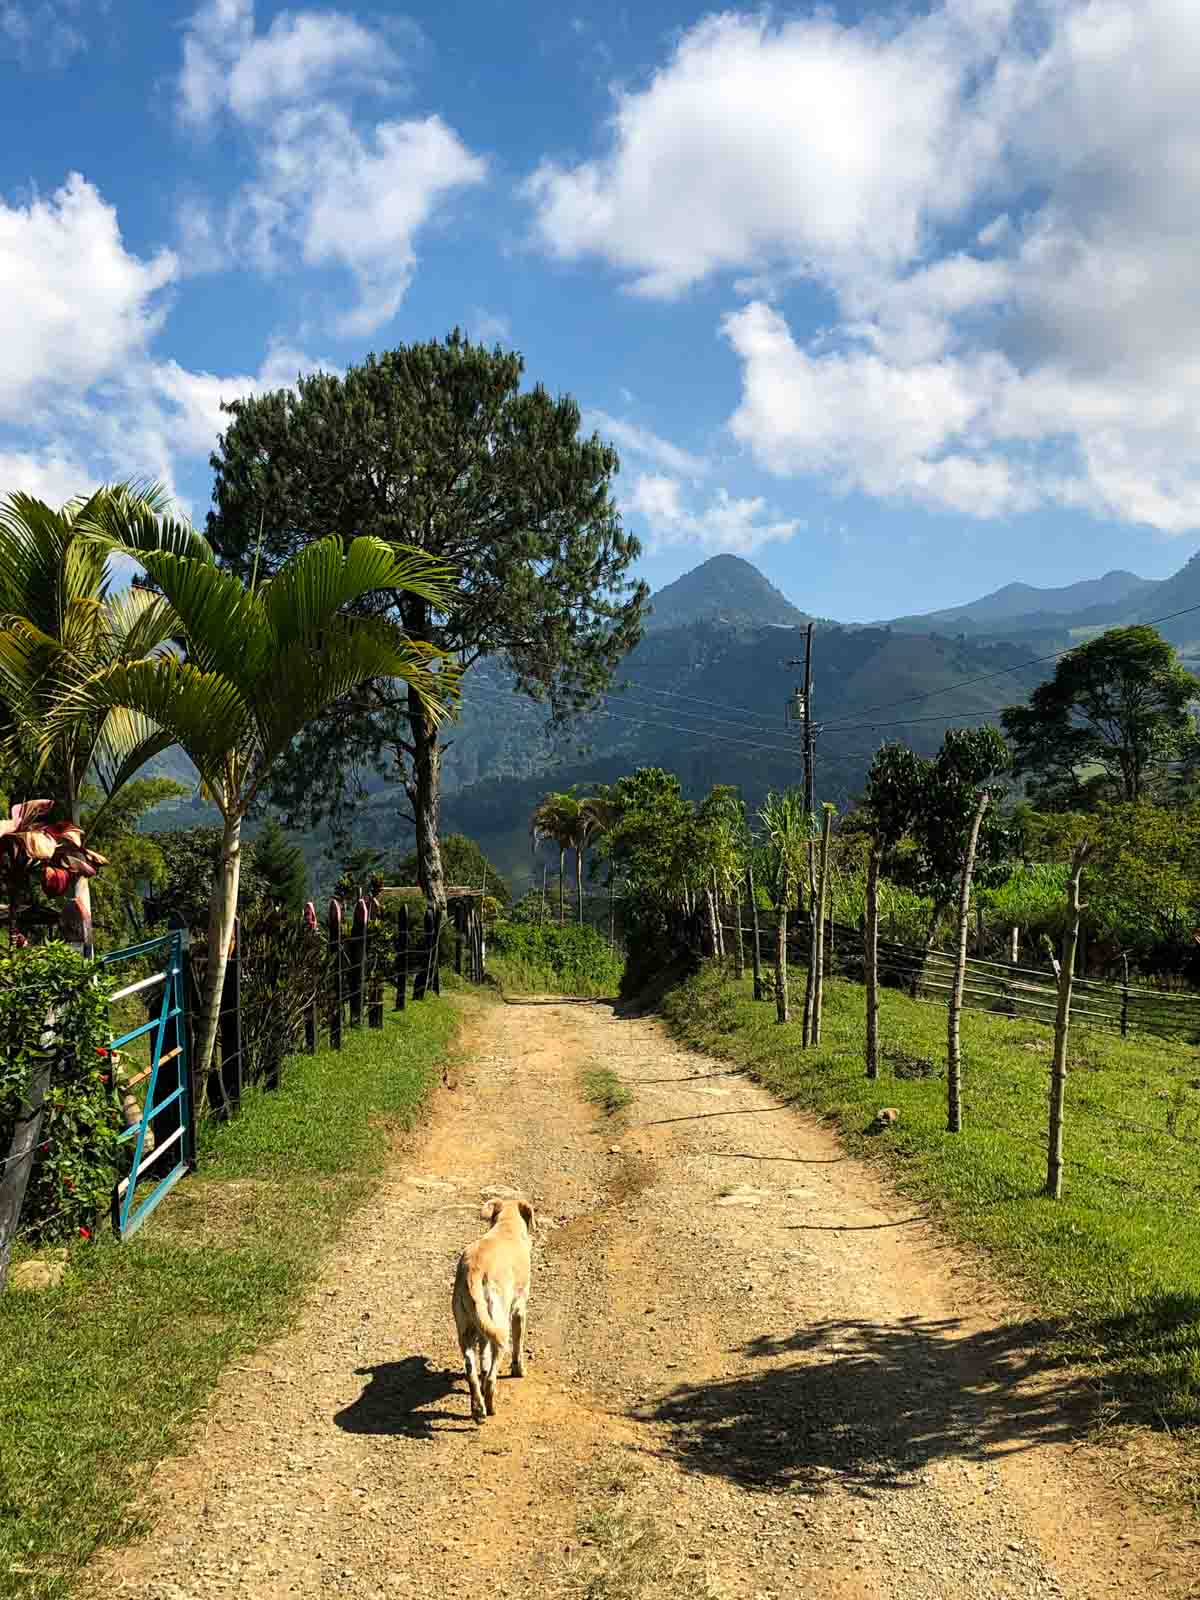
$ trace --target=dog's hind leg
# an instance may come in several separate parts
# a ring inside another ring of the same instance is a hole
[[[493,1342],[485,1338],[482,1344],[481,1355],[482,1389],[484,1403],[488,1415],[495,1415],[496,1388],[501,1354],[500,1347]]]
[[[463,1351],[465,1371],[471,1398],[471,1409],[473,1420],[481,1425],[485,1419],[485,1402],[479,1375],[479,1355],[480,1347],[474,1344],[468,1344]],[[488,1345],[485,1340],[481,1346],[486,1358]]]
[[[524,1377],[526,1369],[525,1337],[527,1314],[527,1303],[523,1298],[514,1303],[511,1316],[512,1360],[512,1372],[514,1376]]]

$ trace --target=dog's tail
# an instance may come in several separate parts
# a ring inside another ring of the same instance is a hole
[[[501,1347],[507,1346],[510,1331],[499,1323],[495,1317],[489,1297],[486,1274],[477,1271],[468,1271],[466,1278],[467,1293],[474,1309],[476,1322],[483,1335],[491,1342]]]

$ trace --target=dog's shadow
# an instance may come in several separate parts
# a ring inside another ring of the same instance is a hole
[[[334,1415],[335,1424],[348,1433],[430,1438],[437,1432],[474,1430],[464,1391],[462,1411],[439,1409],[437,1404],[455,1391],[462,1373],[435,1366],[426,1356],[417,1355],[356,1370],[356,1375],[370,1379],[357,1400]]]

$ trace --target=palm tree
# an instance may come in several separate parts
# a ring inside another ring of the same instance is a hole
[[[619,806],[610,786],[601,784],[595,792],[580,800],[580,834],[581,848],[593,846],[609,835],[619,815]],[[610,943],[614,937],[613,899],[615,875],[610,862],[609,887]],[[583,919],[582,880],[580,886],[580,923]]]
[[[803,794],[796,789],[779,794],[770,793],[759,814],[765,832],[774,899],[778,908],[776,952],[776,987],[777,1021],[785,1024],[789,1019],[787,979],[786,938],[787,913],[805,866],[808,847],[813,836],[811,819],[806,811]]]
[[[204,789],[223,815],[223,840],[210,909],[207,964],[196,1070],[202,1078],[211,1062],[238,891],[242,820],[278,761],[310,720],[369,678],[392,677],[406,682],[436,720],[444,717],[457,687],[457,668],[436,648],[409,640],[383,619],[347,615],[345,608],[375,589],[406,590],[440,607],[450,604],[450,572],[417,552],[403,553],[375,538],[357,538],[346,545],[336,536],[307,545],[257,588],[203,560],[174,553],[147,554],[142,558],[148,574],[178,616],[186,643],[186,660],[173,655],[117,661],[76,679],[63,694],[42,740],[48,750],[74,719],[123,712],[167,743],[179,743],[198,769]]]
[[[71,824],[79,828],[88,780],[98,781],[107,804],[143,764],[172,741],[125,709],[94,710],[58,724],[52,745],[41,737],[61,697],[64,680],[122,661],[150,658],[168,649],[180,625],[167,599],[140,588],[115,593],[109,557],[118,550],[140,558],[153,551],[211,560],[208,544],[185,523],[164,514],[165,496],[157,487],[118,483],[56,509],[20,492],[0,501],[0,762],[31,780],[36,769]],[[87,877],[76,876],[73,887],[85,944],[90,942],[91,906]]]
[[[552,792],[545,795],[535,808],[530,818],[531,847],[535,851],[543,842],[551,841],[559,847],[559,925],[565,924],[565,857],[567,849],[576,849],[577,880],[581,883],[581,837],[583,826],[580,801],[573,789],[563,792]]]

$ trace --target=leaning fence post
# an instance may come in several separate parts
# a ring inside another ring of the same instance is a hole
[[[1120,1015],[1120,1033],[1122,1037],[1127,1037],[1129,997],[1128,962],[1128,954],[1122,954],[1123,974]]]
[[[342,908],[338,899],[331,899],[328,911],[329,960],[330,966],[329,1025],[330,1047],[339,1052],[342,1047],[342,1017],[343,995],[342,964]]]
[[[221,1093],[221,1117],[226,1118],[239,1111],[244,1083],[244,1071],[241,996],[242,947],[240,917],[235,916],[229,954],[224,976],[219,1023],[221,1050],[221,1063],[219,1071],[210,1071],[208,1091],[211,1104],[214,1081]]]
[[[757,1001],[762,1000],[762,978],[759,917],[755,889],[752,863],[747,865],[747,884],[752,916],[752,955],[753,977],[753,998]]]
[[[407,977],[408,969],[409,915],[407,904],[402,902],[398,913],[395,943],[395,996],[394,1011],[404,1011],[406,1004]]]
[[[414,973],[413,1000],[422,1000],[426,997],[430,976],[430,950],[434,921],[432,908],[427,908],[424,918],[422,936],[423,940],[421,953],[424,959],[417,962]]]
[[[1081,874],[1092,846],[1084,840],[1076,846],[1072,856],[1068,903],[1068,923],[1064,939],[1064,950],[1058,984],[1055,1033],[1049,1100],[1048,1155],[1045,1194],[1056,1201],[1062,1197],[1063,1130],[1067,1068],[1067,1049],[1073,976],[1083,904],[1080,899]]]
[[[376,928],[376,937],[367,939],[367,978],[368,1026],[373,1029],[382,1029],[384,1025],[384,997],[386,933],[383,926],[379,924]],[[381,907],[378,901],[373,899],[372,910],[376,924],[381,922]]]

